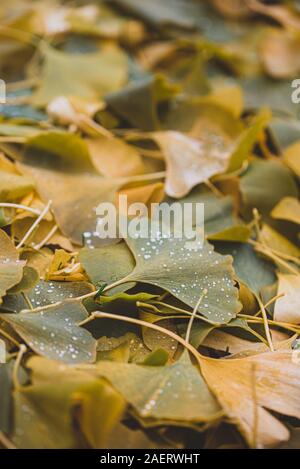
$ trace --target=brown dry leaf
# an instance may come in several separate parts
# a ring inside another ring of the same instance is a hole
[[[38,245],[44,240],[53,229],[55,225],[54,221],[50,221],[42,220],[33,234],[27,241],[26,244],[30,246],[31,245],[33,246]],[[27,216],[26,218],[16,219],[12,224],[12,233],[14,237],[20,241],[29,229],[34,222],[32,218]],[[53,235],[48,239],[46,244],[58,245],[64,249],[68,251],[73,251],[73,246],[69,239],[63,235],[58,228]]]
[[[149,211],[153,203],[159,203],[163,200],[164,196],[164,184],[160,182],[156,182],[158,183],[149,184],[133,187],[125,188],[119,191],[117,195],[127,195],[127,200],[128,206],[135,203],[141,203],[146,205]],[[122,214],[122,208],[118,204],[118,200],[115,201],[117,205],[120,213]]]
[[[22,253],[22,259],[26,260],[26,265],[34,268],[38,272],[40,279],[45,279],[45,278],[50,267],[52,261],[53,255],[52,251],[48,248],[43,247],[38,251],[30,249],[28,250],[25,249]]]
[[[121,139],[113,137],[101,137],[87,140],[88,147],[91,157],[93,163],[99,172],[101,174],[106,177],[123,177],[144,174],[145,170],[142,159],[138,152],[134,147],[129,145]]]
[[[247,340],[219,330],[213,330],[205,339],[201,345],[221,351],[231,353],[231,358],[235,357],[236,358],[251,355],[258,354],[269,351],[269,346],[262,342],[255,342]],[[280,333],[276,331],[272,331],[272,339],[275,350],[284,349],[290,349],[291,345],[291,341],[286,334]]]
[[[225,171],[229,163],[230,155],[229,147],[213,145],[213,141],[209,141],[209,137],[206,141],[197,140],[185,134],[175,131],[167,131],[165,132],[156,132],[153,136],[154,139],[161,148],[165,156],[167,168],[165,191],[170,197],[181,198],[188,194],[192,188],[199,184],[208,180],[214,175]]]
[[[260,448],[265,447],[271,447],[289,439],[289,431],[280,421],[268,411],[273,411],[300,419],[300,366],[292,361],[292,351],[280,350],[274,352],[270,352],[239,359],[222,359],[218,360],[205,358],[201,358],[201,370],[210,388],[214,393],[228,416],[238,427],[250,445]]]
[[[278,285],[278,295],[284,294],[283,298],[278,298],[276,301],[274,311],[274,320],[281,322],[285,322],[293,324],[300,324],[300,294],[299,296],[300,288],[300,275],[294,275],[288,274],[278,273],[279,284]]]

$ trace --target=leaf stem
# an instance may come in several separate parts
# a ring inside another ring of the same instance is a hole
[[[204,296],[207,294],[208,290],[206,289],[204,289],[200,296],[198,301],[193,311],[189,321],[186,333],[185,340],[188,344],[190,341],[190,336],[193,323],[199,307],[201,302],[202,302]]]
[[[30,236],[34,230],[36,228],[47,213],[49,210],[52,203],[52,200],[49,200],[47,204],[43,210],[35,221],[31,226],[22,239],[16,247],[18,249],[20,249]]]
[[[10,449],[17,449],[17,448],[9,439],[1,430],[0,432],[0,442],[5,448]]]
[[[41,211],[39,210],[25,205],[12,203],[0,203],[0,208],[12,208],[24,210],[30,212],[34,214],[39,215],[41,214]]]
[[[271,351],[274,352],[275,349],[274,348],[270,331],[267,314],[265,307],[263,303],[259,297],[259,295],[256,295],[256,298],[260,307],[263,319],[266,336],[269,346]]]
[[[1,329],[0,330],[0,335],[4,337],[11,342],[17,347],[18,347],[19,349],[21,344],[14,338],[8,333],[5,330]]]
[[[106,318],[125,322],[135,324],[155,330],[163,333],[169,336],[175,340],[189,350],[196,359],[201,368],[201,363],[200,356],[199,352],[188,342],[184,339],[175,333],[167,329],[152,323],[147,322],[139,319],[103,312],[97,311],[92,313],[89,317],[77,325],[82,326],[96,319]]]
[[[58,230],[58,226],[56,223],[53,227],[41,242],[35,245],[34,244],[34,249],[38,250],[42,248],[52,237],[56,232]]]
[[[20,346],[18,354],[16,360],[14,364],[12,378],[13,384],[15,389],[19,388],[20,386],[19,380],[18,377],[19,368],[23,357],[27,350],[27,346],[26,348],[25,344],[20,344]]]

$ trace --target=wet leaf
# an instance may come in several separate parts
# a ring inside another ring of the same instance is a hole
[[[11,324],[16,331],[36,353],[46,357],[68,363],[92,362],[95,360],[96,342],[90,333],[77,325],[87,317],[87,313],[84,307],[78,302],[69,300],[60,305],[44,311],[34,313],[2,314],[1,319]]]
[[[82,248],[79,255],[79,259],[93,284],[98,286],[104,283],[111,284],[121,279],[131,273],[134,267],[134,260],[125,243],[119,243],[115,245],[92,249],[88,247]],[[121,291],[119,287],[115,287],[114,292]],[[129,288],[128,286],[124,286],[121,290],[122,291]]]
[[[97,376],[102,376],[109,380],[112,384],[139,413],[142,417],[181,421],[208,422],[218,418],[221,410],[217,402],[211,394],[197,369],[191,363],[188,355],[184,354],[182,358],[174,364],[169,366],[146,366],[131,364],[104,362],[98,363],[93,372]],[[180,399],[184,395],[185,399]]]
[[[209,243],[205,243],[204,247],[195,251],[189,251],[185,246],[186,241],[174,238],[163,238],[161,234],[151,240],[145,239],[125,239],[135,257],[136,265],[132,273],[127,276],[127,281],[138,281],[158,286],[168,291],[174,296],[190,306],[195,307],[202,292],[206,289],[208,290],[198,311],[213,322],[225,323],[235,316],[239,309],[239,305],[236,288],[234,286],[231,258],[221,256],[213,251],[213,247]]]

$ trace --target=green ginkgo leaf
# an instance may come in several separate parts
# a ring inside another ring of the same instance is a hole
[[[113,245],[105,246],[93,249],[86,247],[80,250],[79,259],[82,265],[93,284],[97,286],[105,283],[110,284],[117,281],[131,273],[134,267],[134,260],[125,243],[120,243]],[[128,284],[114,290],[115,294],[118,291],[122,291],[129,288]]]
[[[35,352],[48,358],[69,363],[94,362],[96,354],[96,341],[89,332],[76,325],[87,318],[87,312],[80,302],[72,300],[66,300],[66,301],[45,311],[29,313],[9,314],[1,314],[0,318],[10,324],[15,330]]]
[[[186,351],[177,362],[169,366],[145,366],[133,364],[110,362],[98,362],[91,372],[100,377],[105,377],[124,397],[136,410],[143,417],[186,422],[212,422],[221,415],[221,408],[209,390],[199,371],[193,366]]]
[[[234,271],[232,265],[232,258],[215,253],[213,246],[206,241],[201,249],[191,251],[185,247],[186,240],[172,237],[164,238],[158,230],[156,237],[148,239],[142,238],[128,238],[126,241],[134,255],[136,262],[133,272],[126,277],[126,281],[137,281],[151,284],[162,288],[191,307],[195,307],[201,294],[207,289],[199,308],[199,312],[211,321],[218,323],[228,323],[240,309],[238,298],[238,291],[234,285]]]
[[[270,285],[275,282],[276,279],[274,266],[268,261],[256,254],[256,253],[252,246],[242,243],[219,243],[215,246],[217,251],[225,255],[231,255],[233,258],[233,263],[237,278],[249,287],[252,292],[259,294],[261,289],[265,286]]]
[[[118,90],[126,82],[127,76],[127,60],[125,55],[117,46],[104,49],[100,52],[90,53],[82,55],[66,53],[47,46],[44,51],[45,58],[41,73],[41,83],[32,97],[31,103],[40,107],[45,106],[54,98],[60,96],[74,96],[86,99],[95,99],[107,93]]]
[[[3,300],[2,309],[8,312],[15,312],[17,313],[31,305],[32,308],[46,306],[65,300],[81,296],[93,291],[93,287],[90,283],[81,281],[82,282],[61,282],[57,281],[53,282],[52,281],[48,282],[41,280],[29,291],[26,291],[26,300],[22,293],[12,294],[12,290],[10,290]],[[15,286],[19,288],[23,281],[22,279],[21,283]]]
[[[29,266],[25,266],[23,270],[23,276],[20,282],[9,290],[8,293],[10,294],[14,294],[27,291],[27,290],[31,290],[38,282],[39,281],[39,277],[38,273],[34,268]]]

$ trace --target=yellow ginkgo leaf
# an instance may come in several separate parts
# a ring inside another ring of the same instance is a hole
[[[282,294],[285,296],[278,298],[275,304],[274,315],[275,320],[281,322],[286,322],[294,324],[300,324],[300,297],[299,293],[300,289],[300,275],[295,275],[278,273],[279,280],[278,291],[278,295]]]
[[[289,431],[280,421],[268,411],[273,411],[279,414],[300,418],[300,369],[299,364],[293,362],[293,352],[288,350],[278,350],[274,352],[269,352],[238,359],[224,359],[218,360],[206,358],[201,358],[201,369],[208,385],[219,401],[230,420],[236,424],[249,444],[254,447],[270,447],[289,439]]]

